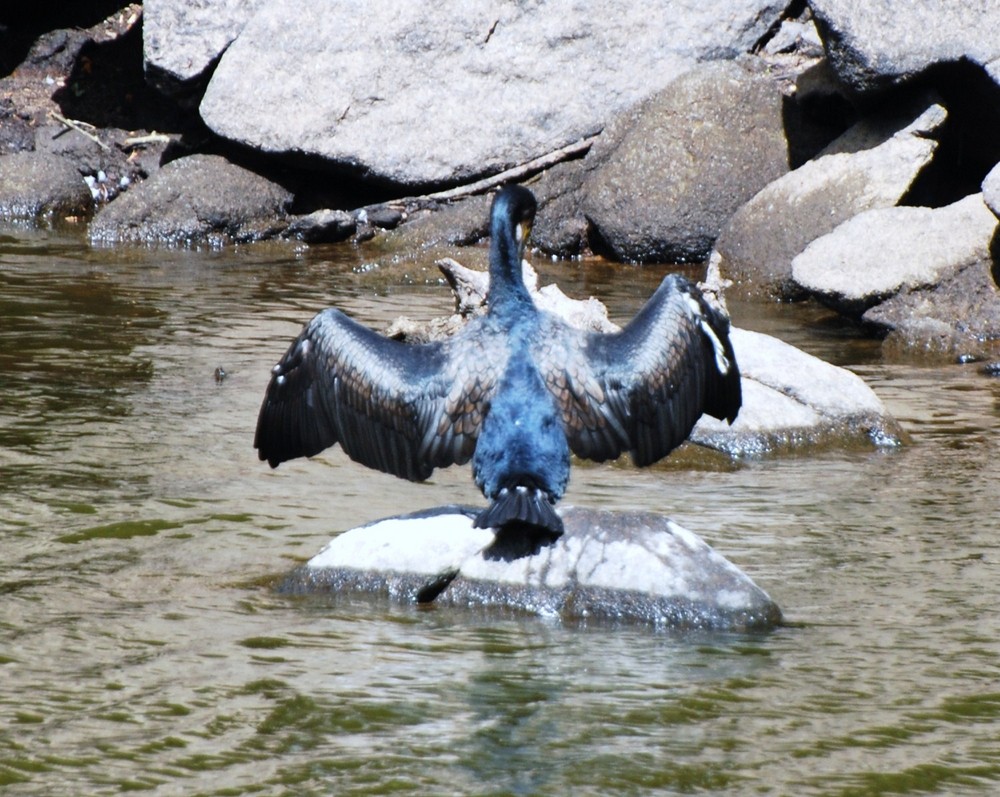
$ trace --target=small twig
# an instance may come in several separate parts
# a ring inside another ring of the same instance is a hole
[[[568,159],[578,156],[587,151],[598,138],[599,134],[585,138],[495,175],[455,188],[411,198],[408,200],[416,203],[427,201],[443,201],[482,193],[504,183],[519,180]]]
[[[171,139],[170,135],[159,133],[154,131],[146,135],[130,137],[126,138],[122,145],[127,148],[154,143],[170,143]]]
[[[84,129],[84,126],[94,127],[84,122],[69,119],[58,113],[53,111],[49,113],[55,120],[83,135],[98,144],[104,151],[109,151],[110,147],[93,134]]]

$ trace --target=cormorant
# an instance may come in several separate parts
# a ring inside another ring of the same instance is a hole
[[[254,445],[272,468],[289,459],[316,454],[337,442],[354,461],[416,482],[427,478],[435,468],[471,461],[475,481],[491,504],[475,518],[475,527],[535,532],[549,542],[563,533],[562,521],[553,507],[566,491],[571,453],[600,463],[628,451],[639,467],[657,462],[685,440],[703,412],[732,423],[741,407],[740,376],[728,332],[728,319],[708,304],[695,286],[679,275],[669,275],[628,325],[613,335],[581,331],[535,306],[522,278],[522,257],[537,205],[533,194],[524,187],[510,184],[498,192],[491,207],[488,310],[446,341],[413,345],[385,338],[333,308],[320,312],[306,326],[273,370],[259,416]]]

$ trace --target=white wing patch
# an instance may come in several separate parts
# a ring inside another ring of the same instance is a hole
[[[718,337],[704,317],[699,303],[694,297],[689,294],[685,294],[685,299],[695,318],[697,320],[702,331],[712,344],[715,358],[716,366],[719,372],[724,375],[729,372],[730,364],[723,345]]]

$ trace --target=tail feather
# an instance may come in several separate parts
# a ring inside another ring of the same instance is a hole
[[[555,511],[553,503],[544,492],[536,488],[518,486],[510,489],[506,488],[501,489],[488,508],[484,510],[475,518],[474,527],[499,529],[515,520],[529,525],[547,529],[557,534],[562,534],[564,529],[562,520]]]

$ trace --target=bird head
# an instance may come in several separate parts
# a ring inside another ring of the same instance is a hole
[[[533,223],[537,207],[535,198],[531,191],[519,185],[511,184],[502,188],[494,198],[491,211],[491,235],[496,238],[512,239],[517,249],[519,263],[522,258]]]

